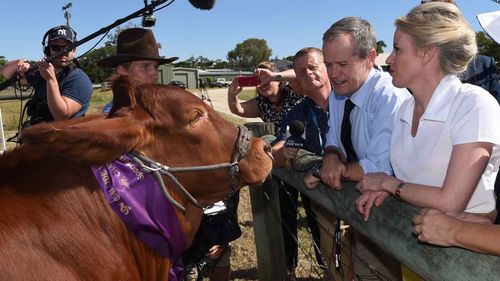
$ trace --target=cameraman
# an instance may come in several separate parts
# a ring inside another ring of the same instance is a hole
[[[37,123],[51,121],[58,121],[76,117],[83,116],[89,107],[90,97],[92,93],[92,84],[89,78],[84,71],[79,68],[74,58],[76,50],[76,47],[69,51],[58,56],[50,61],[42,60],[37,63],[38,69],[35,70],[26,60],[22,59],[16,60],[11,62],[4,67],[0,71],[5,78],[9,79],[18,73],[23,81],[34,88],[34,93],[27,105],[27,112],[30,118],[22,127],[28,127]],[[57,26],[47,31],[43,37],[42,42],[45,58],[52,56],[63,50],[69,45],[76,42],[76,33],[70,28],[66,26]]]

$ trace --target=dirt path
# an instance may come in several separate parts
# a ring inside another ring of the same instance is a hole
[[[259,118],[243,118],[238,116],[231,113],[227,104],[227,93],[228,89],[226,88],[209,88],[207,89],[208,95],[209,97],[215,110],[221,112],[234,115],[235,116],[239,118],[243,119],[247,122],[256,122],[263,121]],[[198,91],[196,90],[192,90],[193,94],[198,95]]]

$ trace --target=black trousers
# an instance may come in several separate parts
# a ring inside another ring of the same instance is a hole
[[[311,200],[293,187],[278,179],[274,182],[278,185],[279,191],[279,196],[281,217],[286,263],[288,269],[295,269],[297,265],[298,248],[297,237],[298,222],[297,218],[298,204],[298,199],[300,195],[304,209],[305,208],[307,224],[311,232],[314,242],[318,246],[314,248],[317,261],[320,266],[325,266],[319,250],[320,244],[320,230],[317,221],[311,208]]]

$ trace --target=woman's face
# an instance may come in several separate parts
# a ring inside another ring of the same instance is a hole
[[[257,88],[257,92],[261,95],[268,98],[270,97],[277,96],[279,92],[279,81],[273,81],[266,84],[259,86],[255,87]]]
[[[397,29],[394,35],[394,41],[393,50],[390,55],[386,60],[386,62],[389,66],[389,71],[391,75],[394,86],[401,88],[410,88],[411,90],[413,84],[420,80],[418,79],[423,71],[422,64],[422,60],[420,56],[422,52],[417,49],[413,42],[412,38],[407,34]]]

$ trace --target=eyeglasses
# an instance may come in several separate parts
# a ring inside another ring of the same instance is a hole
[[[59,52],[66,49],[69,45],[50,45],[50,47],[51,51],[55,52]]]

